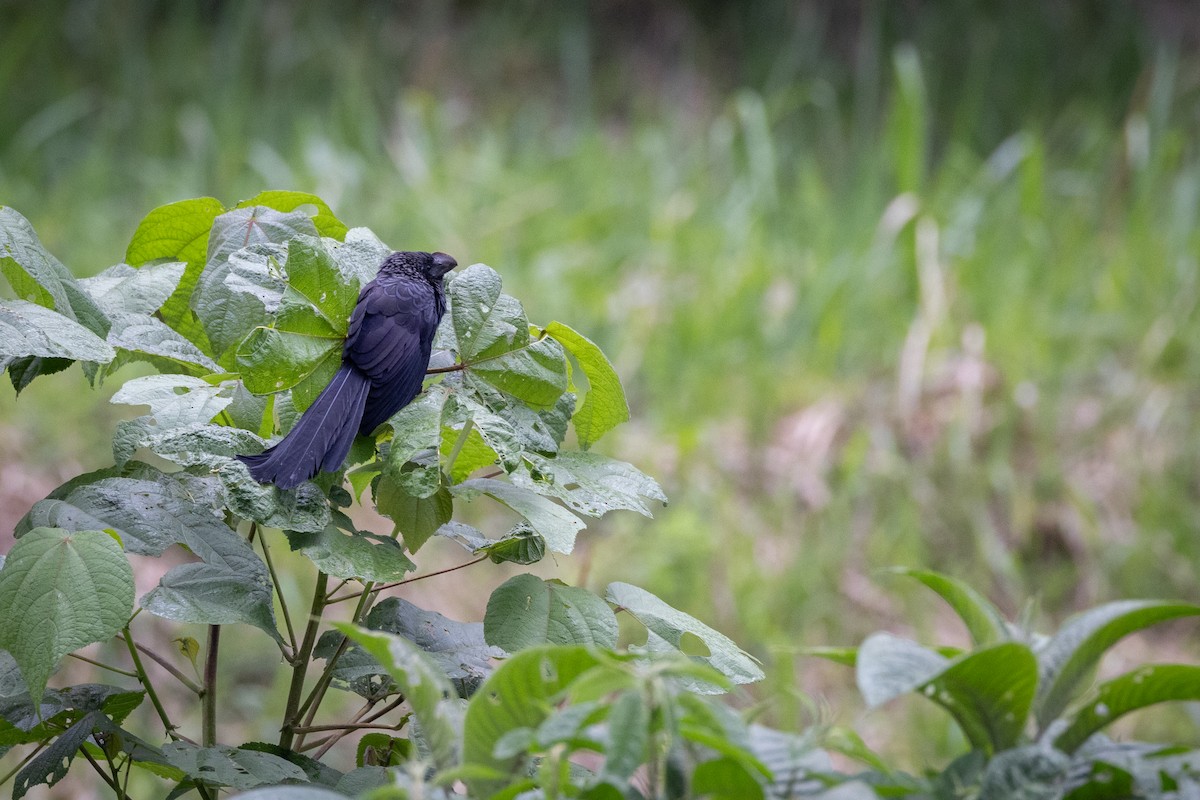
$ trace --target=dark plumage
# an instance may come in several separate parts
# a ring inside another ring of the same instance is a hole
[[[375,279],[363,287],[350,320],[340,370],[282,440],[259,455],[238,455],[256,480],[290,490],[314,476],[319,471],[334,471],[343,464],[356,434],[368,435],[419,394],[430,358],[434,335],[445,310],[444,275],[458,264],[445,253],[394,252],[384,260]]]

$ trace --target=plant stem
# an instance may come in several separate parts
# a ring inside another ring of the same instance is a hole
[[[297,727],[296,732],[305,734],[318,732],[335,731],[340,731],[351,732],[357,730],[398,730],[399,725],[393,724],[363,723],[348,723],[346,724],[338,724],[305,726]]]
[[[479,558],[451,567],[403,580],[374,587],[373,591],[376,593],[389,589],[456,571],[482,562],[488,559],[487,554]],[[331,604],[358,597],[367,589],[332,598],[327,602]]]
[[[141,678],[137,673],[109,665],[72,652],[69,656],[77,660],[94,665],[99,668],[129,677],[136,678]]]
[[[284,712],[279,745],[284,748],[291,749],[295,735],[295,728],[299,722],[300,706],[307,670],[315,644],[322,616],[326,603],[326,592],[328,584],[328,574],[318,571],[309,617],[300,647],[296,654],[289,690]]]
[[[142,685],[151,701],[165,728],[167,735],[173,740],[180,738],[176,733],[176,727],[171,721],[160,699],[151,682],[135,646],[128,626],[125,627],[123,639],[129,652],[136,671],[135,676]]]
[[[194,682],[159,655],[145,646],[134,642],[136,649],[156,662],[189,689],[198,695],[203,694],[203,688]],[[124,636],[117,636],[128,643],[133,641],[127,626]]]
[[[323,671],[309,696],[297,713],[297,718],[307,713],[303,722],[303,726],[311,726],[313,720],[327,690],[332,681],[333,672],[338,661],[349,645],[349,638],[343,637],[338,649],[328,660]],[[360,624],[369,609],[373,584],[369,582],[364,585],[360,600],[351,619],[354,624]],[[303,743],[304,734],[302,732],[300,742]]]
[[[349,725],[357,725],[361,720],[361,724],[369,724],[390,712],[404,702],[405,698],[402,694],[373,714],[367,715],[370,709],[370,705],[366,706],[350,721]],[[311,747],[317,747],[321,748],[313,756],[319,761],[335,745],[352,731],[343,725],[343,730],[316,742],[312,743]],[[400,726],[392,725],[389,729],[396,730]]]
[[[46,747],[50,740],[46,740],[38,743],[37,747],[22,759],[15,767],[2,777],[0,777],[0,786],[2,786],[10,780]]]
[[[264,557],[276,595],[279,601],[292,652],[293,659],[297,649],[297,641],[288,607],[271,558],[265,535],[258,537]],[[251,535],[253,535],[255,523],[252,523]]]
[[[122,793],[119,783],[114,782],[112,778],[108,775],[100,765],[83,747],[79,751],[110,788],[116,792],[118,797],[123,797],[127,800],[129,800],[129,796]]]
[[[204,672],[204,693],[202,697],[202,744],[206,747],[210,747],[216,744],[216,726],[217,672],[219,645],[221,625],[210,625]]]

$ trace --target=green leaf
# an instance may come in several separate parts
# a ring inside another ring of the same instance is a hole
[[[494,412],[469,392],[455,392],[450,395],[444,408],[442,420],[443,430],[440,450],[445,462],[456,448],[460,448],[451,469],[451,477],[457,481],[463,480],[477,469],[499,462],[507,473],[518,467],[523,448],[519,437],[509,421]],[[467,443],[461,449],[459,443],[463,427],[469,421],[472,426]]]
[[[921,687],[921,691],[952,714],[974,747],[990,752],[998,752],[1015,746],[1024,729],[1037,687],[1037,662],[1031,650],[1023,643],[1007,642],[979,649],[960,657],[927,684]]]
[[[560,343],[572,356],[587,379],[589,389],[582,404],[575,413],[573,420],[580,446],[586,449],[614,427],[629,420],[630,414],[625,395],[617,373],[605,355],[593,342],[562,323],[552,322],[544,328],[546,333]]]
[[[525,518],[529,523],[545,540],[548,547],[555,552],[568,554],[573,550],[576,534],[586,526],[578,517],[547,499],[527,489],[499,480],[488,478],[475,478],[461,483],[451,488],[451,494],[470,497],[473,493],[482,493],[500,502]]]
[[[297,237],[288,241],[287,269],[287,287],[283,299],[284,304],[304,305],[323,319],[333,331],[344,337],[347,331],[349,318],[356,304],[359,292],[358,282],[352,280],[348,282],[319,238]]]
[[[47,679],[63,657],[87,645],[113,638],[126,624],[132,611],[134,591],[132,568],[115,538],[100,531],[71,532],[48,528],[35,528],[14,543],[0,572],[0,607],[6,610],[0,617],[0,647],[10,652],[20,666],[23,677],[35,702],[42,695]]]
[[[232,403],[237,381],[225,381],[215,385],[203,379],[186,375],[168,374],[148,376],[127,380],[111,399],[114,404],[145,405],[150,406],[150,415],[161,429],[209,422]]]
[[[186,267],[185,263],[173,262],[145,266],[138,270],[124,263],[113,266],[93,277],[81,279],[79,283],[105,315],[112,317],[125,314],[149,315],[157,312],[178,286]]]
[[[286,285],[280,264],[286,257],[286,245],[272,243],[259,243],[237,250],[224,259],[208,265],[202,274],[190,302],[213,346],[213,354],[223,367],[232,368],[236,361],[236,346],[256,327],[269,325],[273,314],[278,311]]]
[[[108,336],[108,343],[113,347],[128,351],[133,357],[144,357],[153,362],[157,359],[162,359],[175,365],[198,368],[201,374],[221,371],[219,366],[194,343],[156,318],[137,314],[125,314],[114,317]]]
[[[1068,777],[1069,760],[1063,753],[1048,747],[1037,745],[1028,745],[998,753],[988,764],[983,776],[978,796],[979,800],[1059,800],[1062,796]]]
[[[234,514],[268,527],[303,532],[315,532],[323,530],[331,520],[329,505],[323,493],[314,483],[307,482],[293,490],[281,490],[272,485],[260,484],[251,477],[245,465],[232,459],[218,467],[217,472],[225,489],[227,506]]]
[[[1036,650],[1041,674],[1035,708],[1039,728],[1043,730],[1058,717],[1073,697],[1081,680],[1095,665],[1107,650],[1125,636],[1159,622],[1200,614],[1200,606],[1176,602],[1135,600],[1109,603],[1079,614],[1066,621],[1059,632]]]
[[[725,798],[729,800],[752,800],[765,797],[761,779],[738,760],[727,756],[703,762],[696,767],[692,776],[691,792],[698,797]]]
[[[620,785],[622,781],[628,781],[647,758],[650,730],[650,709],[643,694],[637,691],[622,691],[612,703],[607,721],[605,760],[601,776]]]
[[[316,382],[324,379],[317,392],[326,385],[340,364],[343,340],[328,329],[296,317],[278,320],[276,328],[258,327],[238,346],[236,362],[246,388],[256,394],[271,394],[293,388],[311,378]]]
[[[617,620],[608,605],[592,592],[555,581],[546,581],[529,574],[521,574],[509,579],[490,595],[484,621],[484,631],[487,642],[511,653],[545,644],[575,644],[611,648],[616,645],[618,630]]]
[[[365,532],[346,535],[331,525],[319,532],[285,532],[292,549],[300,551],[322,571],[340,579],[361,579],[366,581],[387,582],[399,580],[403,575],[416,569],[416,565],[406,556],[400,544],[391,538]]]
[[[422,609],[400,598],[386,598],[372,609],[366,621],[368,628],[402,636],[415,644],[436,662],[463,696],[471,694],[492,670],[491,660],[503,656],[502,652],[485,641],[483,624],[475,622],[467,623],[448,618],[436,612]]]
[[[547,408],[552,407],[568,388],[567,368],[563,349],[555,340],[546,338],[490,358],[472,363],[469,368],[471,372],[501,390],[532,406]]]
[[[146,446],[160,457],[184,467],[202,467],[209,471],[223,468],[239,453],[255,452],[262,448],[263,440],[251,431],[215,424],[196,423],[160,430],[155,426],[147,426],[141,435],[135,438],[137,446]]]
[[[472,552],[485,552],[493,563],[511,563],[527,565],[541,561],[545,557],[546,545],[544,538],[527,523],[518,523],[505,536],[498,540],[484,540]]]
[[[87,328],[68,317],[40,305],[19,300],[0,301],[0,366],[6,366],[9,361],[27,356],[107,363],[115,357],[115,352],[109,344]]]
[[[141,221],[130,242],[125,259],[130,265],[138,267],[153,261],[168,260],[182,262],[187,265],[177,287],[163,307],[161,313],[165,322],[178,330],[180,320],[189,313],[189,301],[205,263],[210,230],[215,220],[224,210],[220,202],[212,198],[198,198],[169,204],[153,210]]]
[[[453,512],[453,499],[449,491],[443,488],[427,497],[415,497],[389,478],[386,472],[380,476],[373,490],[373,496],[379,513],[391,519],[401,533],[408,551],[415,554],[426,541],[444,524],[451,520]]]
[[[447,286],[450,313],[457,342],[457,351],[462,362],[470,362],[476,355],[491,355],[505,352],[528,342],[528,324],[519,303],[512,298],[501,294],[502,281],[498,273],[485,265],[475,264],[457,273]]]
[[[225,746],[201,747],[182,741],[166,744],[162,749],[167,761],[196,781],[207,785],[226,786],[239,790],[286,781],[307,782],[308,778],[300,767],[276,755],[260,751]]]
[[[447,400],[447,390],[442,386],[433,386],[391,417],[386,424],[393,429],[393,437],[384,462],[383,472],[387,481],[413,497],[429,497],[441,487],[441,474],[437,459],[425,459],[411,467],[406,466],[426,452],[436,454],[441,438],[443,408]]]
[[[347,800],[348,795],[325,788],[299,785],[280,785],[252,789],[237,795],[238,800]]]
[[[303,206],[312,205],[318,210],[312,217],[312,221],[320,235],[340,240],[345,238],[348,228],[335,215],[331,208],[317,195],[304,192],[281,190],[267,190],[237,204],[237,209],[256,206],[265,206],[281,212],[291,212]]]
[[[357,748],[356,761],[357,766],[380,766],[385,767],[401,765],[410,759],[413,754],[412,742],[410,739],[394,737],[384,733],[374,732],[365,734],[360,740]]]
[[[1090,737],[1125,714],[1159,703],[1171,701],[1200,701],[1200,667],[1175,664],[1144,665],[1100,685],[1094,697],[1076,711],[1069,727],[1055,738],[1055,746],[1067,753],[1072,753]]]
[[[15,777],[12,796],[13,800],[24,797],[32,786],[43,785],[52,786],[65,777],[75,755],[103,717],[99,712],[90,712],[77,721],[67,730],[59,734],[46,748],[19,771]]]
[[[458,734],[447,700],[453,695],[454,690],[441,668],[413,642],[396,635],[368,630],[346,623],[336,623],[335,627],[357,642],[385,668],[400,687],[407,700],[431,750],[431,758],[436,769],[448,769],[456,765]]]
[[[564,451],[552,459],[533,453],[525,454],[525,467],[512,473],[512,483],[540,494],[558,498],[574,511],[593,517],[599,517],[614,510],[632,510],[649,517],[653,516],[644,498],[664,503],[668,500],[657,483],[628,463],[592,453]]]
[[[88,293],[82,289],[72,273],[59,261],[45,249],[28,221],[16,211],[8,207],[0,206],[0,272],[8,281],[19,298],[51,309],[79,324],[101,338],[108,332],[108,320]]]
[[[141,599],[140,606],[157,616],[179,622],[215,625],[242,623],[253,625],[266,632],[278,641],[282,640],[275,626],[272,591],[269,582],[264,584],[261,577],[210,563],[190,563],[174,567],[160,580],[159,584]]]
[[[915,690],[932,680],[950,664],[949,659],[932,650],[907,639],[882,632],[869,635],[858,649],[856,663],[856,678],[858,687],[869,708],[875,708],[894,698]]]
[[[654,595],[641,588],[626,583],[614,582],[607,587],[606,600],[631,614],[650,631],[680,651],[685,634],[691,634],[699,638],[709,650],[709,656],[693,656],[693,659],[706,664],[727,677],[736,685],[762,680],[764,675],[756,660],[739,648],[727,637],[692,617],[672,607]]]
[[[916,579],[943,598],[958,615],[966,626],[974,644],[985,645],[1009,639],[1007,623],[998,609],[982,595],[966,583],[936,572],[895,566],[890,572]]]
[[[501,664],[470,700],[464,722],[463,765],[496,769],[506,776],[515,776],[521,765],[519,756],[499,757],[495,754],[496,746],[503,736],[521,728],[536,729],[554,710],[554,700],[581,674],[600,663],[596,655],[580,646],[545,646],[521,652]],[[472,796],[489,796],[507,784],[507,779],[489,779],[478,774],[466,779]]]

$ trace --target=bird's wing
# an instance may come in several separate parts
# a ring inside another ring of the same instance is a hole
[[[413,399],[420,391],[439,317],[433,289],[424,281],[396,278],[389,280],[376,280],[364,287],[351,318],[343,355],[343,359],[365,373],[370,380],[371,387],[361,431],[367,433]]]

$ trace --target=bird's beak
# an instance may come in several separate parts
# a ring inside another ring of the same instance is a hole
[[[449,255],[441,252],[436,252],[432,254],[432,260],[434,267],[434,272],[436,277],[441,277],[457,266],[457,261]]]

